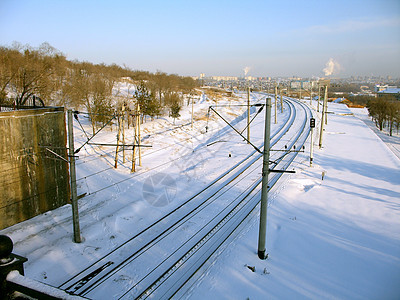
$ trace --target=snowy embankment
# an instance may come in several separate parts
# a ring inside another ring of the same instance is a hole
[[[126,151],[126,160],[124,164],[122,152],[118,155],[118,168],[114,169],[115,148],[98,144],[116,144],[116,125],[104,129],[95,137],[78,152],[79,158],[76,163],[78,195],[86,195],[79,202],[79,212],[80,226],[83,243],[77,244],[72,242],[72,230],[71,207],[67,205],[5,229],[0,232],[10,236],[14,242],[14,252],[28,258],[28,262],[24,264],[26,277],[54,286],[59,286],[65,281],[127,240],[178,206],[236,163],[242,160],[253,148],[245,142],[214,114],[206,117],[209,105],[223,106],[217,109],[231,122],[236,123],[242,120],[237,128],[244,128],[246,120],[246,107],[233,105],[246,103],[246,94],[215,101],[203,95],[195,99],[193,129],[191,125],[191,105],[185,104],[175,125],[172,118],[162,117],[141,125],[141,144],[151,145],[151,148],[142,148],[142,166],[136,166],[137,172],[131,173],[131,164],[132,150]],[[91,134],[91,127],[86,113],[79,113],[74,123],[75,149],[80,148]],[[127,145],[133,142],[133,127],[125,129]],[[262,133],[258,136],[254,133],[254,142],[261,143]],[[261,97],[252,94],[252,102],[257,103]]]
[[[343,104],[329,103],[329,114],[322,149],[314,151],[314,167],[309,167],[308,152],[299,156],[295,167],[298,173],[291,175],[269,195],[267,246],[269,257],[265,262],[257,258],[258,213],[254,214],[249,224],[199,281],[193,284],[190,296],[194,299],[214,298],[261,299],[400,299],[400,161],[372,131]],[[392,144],[399,144],[399,137],[392,137]],[[364,111],[352,110],[358,114],[365,115]],[[254,267],[254,273],[249,267]]]
[[[260,299],[281,299],[296,298],[394,299],[400,296],[400,174],[400,161],[360,118],[365,118],[365,111],[350,110],[343,104],[329,103],[328,123],[324,136],[323,148],[314,150],[314,167],[309,167],[309,146],[298,158],[294,166],[297,174],[285,175],[269,194],[267,245],[269,257],[265,262],[257,258],[258,210],[254,213],[231,244],[215,259],[201,277],[192,283],[190,291],[182,297],[197,299],[211,298]],[[68,205],[0,231],[11,237],[15,244],[14,252],[30,259],[25,265],[25,273],[27,277],[57,286],[92,262],[98,259],[187,199],[233,164],[253,150],[221,120],[213,116],[205,118],[208,106],[217,104],[203,96],[195,102],[195,123],[191,129],[191,106],[183,106],[182,115],[174,126],[172,118],[161,118],[142,126],[142,143],[154,146],[142,149],[143,166],[134,175],[129,172],[131,151],[127,152],[127,160],[124,164],[120,152],[118,170],[113,169],[115,148],[86,146],[79,153],[77,164],[79,194],[86,193],[86,197],[80,199],[80,218],[83,244],[72,243],[71,209]],[[246,104],[245,94],[238,99],[217,102],[230,121],[236,120],[238,128],[244,129],[246,112],[244,107],[222,107],[222,104]],[[258,145],[262,142],[264,123],[258,116],[251,127],[252,140]],[[115,129],[102,133],[92,142],[115,143]],[[75,122],[76,146],[81,145],[87,138]],[[168,190],[154,182],[161,174],[169,174]],[[90,133],[90,126],[85,115],[78,115],[84,127]],[[399,137],[390,138],[393,147],[399,144]],[[127,143],[132,143],[132,128],[127,133]],[[262,97],[253,93],[252,102],[259,102]],[[318,133],[316,129],[314,143],[318,144]],[[278,125],[285,118],[278,116]],[[157,200],[165,201],[162,206]]]

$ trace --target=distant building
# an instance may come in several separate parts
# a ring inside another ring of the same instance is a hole
[[[291,81],[290,84],[290,88],[293,89],[300,89],[301,87],[301,82],[299,81]]]
[[[380,92],[388,89],[397,89],[397,86],[381,85],[375,85],[374,91],[376,92]]]
[[[311,89],[312,85],[312,82],[308,81],[303,81],[302,84],[302,88],[305,89]]]
[[[394,87],[395,88],[390,87],[392,88],[388,88],[384,90],[382,90],[377,92],[377,96],[380,97],[388,95],[392,95],[393,96],[398,100],[400,100],[400,88]]]
[[[232,76],[212,76],[211,79],[218,81],[235,81],[239,78]]]
[[[340,103],[345,101],[346,100],[348,99],[341,97],[343,98],[337,98],[332,101],[334,103]]]
[[[300,89],[300,88],[308,90],[316,86],[316,82],[312,81],[301,81],[295,80],[297,81],[291,81],[290,83],[290,87],[293,89]]]

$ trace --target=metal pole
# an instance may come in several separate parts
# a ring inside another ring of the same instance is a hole
[[[125,104],[123,104],[122,109],[122,144],[125,145]],[[126,161],[125,152],[125,147],[124,145],[122,149],[123,153],[123,163],[127,162]]]
[[[320,85],[318,82],[318,97],[317,102],[318,100],[317,105],[317,112],[319,112],[320,104]]]
[[[311,128],[311,132],[310,145],[310,167],[312,167],[313,161],[313,128]]]
[[[69,149],[68,147],[69,152],[70,172],[70,178],[71,198],[73,223],[74,241],[76,243],[81,243],[80,227],[79,222],[79,217],[77,197],[76,174],[75,166],[74,147],[73,127],[73,123],[72,110],[68,110],[68,129]]]
[[[140,134],[140,106],[138,102],[137,107],[138,122],[137,125],[137,138],[138,152],[139,166],[142,166],[141,159],[141,150],[140,143],[141,139]]]
[[[278,88],[276,84],[275,87],[275,120],[274,118],[275,124],[277,124],[277,100]]]
[[[302,98],[301,95],[302,85],[302,81],[300,81],[300,88],[299,92],[300,90],[299,95],[299,100],[303,99]]]
[[[250,87],[248,87],[247,92],[247,138],[249,144],[250,138]]]
[[[324,98],[325,112],[325,125],[327,125],[327,108],[328,92],[328,85],[326,85],[325,90]]]
[[[322,148],[322,142],[324,127],[326,114],[325,109],[326,111],[326,104],[325,106],[326,101],[326,97],[324,95],[324,98],[322,108],[321,124],[320,135],[319,144],[319,148]],[[325,90],[326,92],[326,89]]]
[[[138,117],[137,113],[135,117],[134,130],[133,148],[132,151],[132,160],[131,173],[135,172],[136,171],[135,167],[136,163],[136,151],[135,146],[137,138],[137,126],[138,120],[137,122]]]
[[[283,98],[282,94],[283,90],[281,87],[280,91],[280,95],[281,107],[281,113],[283,113]]]
[[[258,247],[258,257],[261,259],[267,259],[266,248],[266,233],[267,217],[268,195],[268,183],[269,167],[270,145],[270,140],[271,106],[271,99],[267,97],[266,104],[265,126],[264,139],[263,164],[262,171],[262,189],[261,193],[260,216],[259,234]]]
[[[118,163],[118,159],[119,143],[121,131],[121,118],[119,112],[118,115],[118,119],[117,117],[118,123],[117,139],[115,157],[115,162],[114,167],[117,168]]]
[[[192,104],[191,102],[192,105],[191,110],[191,127],[193,130],[193,108],[194,96],[193,98],[190,94],[190,97],[192,101],[191,100]]]

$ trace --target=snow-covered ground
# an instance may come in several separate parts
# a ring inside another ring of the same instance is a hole
[[[400,299],[400,161],[374,132],[360,120],[366,118],[365,110],[355,109],[349,110],[345,105],[329,103],[329,110],[335,113],[329,115],[322,150],[316,149],[314,157],[314,166],[310,168],[307,153],[300,156],[296,166],[297,173],[288,177],[270,196],[268,216],[267,245],[269,257],[265,262],[257,259],[258,214],[254,214],[252,219],[237,238],[193,286],[189,297],[195,299],[217,298],[254,299]],[[400,139],[396,136],[384,140],[398,146]],[[255,271],[250,270],[248,266],[255,267]]]
[[[329,103],[329,114],[322,149],[315,147],[313,168],[309,166],[308,151],[300,153],[294,165],[297,173],[285,176],[269,195],[267,244],[268,260],[262,261],[257,258],[258,216],[257,210],[226,248],[215,255],[212,262],[205,267],[201,276],[190,282],[190,290],[181,297],[197,299],[211,298],[260,299],[316,298],[369,299],[399,299],[400,293],[400,161],[391,150],[399,151],[400,138],[381,135],[389,147],[362,121],[369,122],[365,109],[349,109],[343,104]],[[123,164],[121,152],[117,171],[113,168],[115,148],[88,146],[82,149],[77,164],[78,194],[88,193],[79,202],[83,244],[72,243],[71,209],[69,205],[0,231],[11,237],[15,244],[14,253],[28,257],[29,261],[25,264],[26,276],[56,286],[91,262],[101,257],[189,197],[250,152],[253,149],[216,116],[205,117],[209,105],[217,104],[203,96],[196,98],[194,127],[190,123],[191,106],[185,106],[176,124],[168,116],[142,125],[143,143],[153,147],[142,149],[142,165],[134,175],[130,174],[130,161],[131,151],[127,153],[127,161]],[[222,106],[218,109],[240,129],[244,128],[246,113],[244,106]],[[258,144],[263,141],[263,113],[253,122],[251,131],[252,141]],[[92,141],[99,143],[115,143],[115,127],[113,132],[106,131]],[[245,94],[237,99],[226,98],[219,101],[217,105],[245,103]],[[75,124],[76,147],[84,142],[86,138],[79,125]],[[166,196],[164,186],[158,186],[155,182],[164,180],[171,186]],[[84,115],[79,115],[82,125],[91,132]],[[261,102],[261,95],[252,94],[252,103]],[[271,129],[284,120],[285,111]],[[132,135],[127,133],[127,142],[132,142]],[[318,129],[314,141],[318,144]]]

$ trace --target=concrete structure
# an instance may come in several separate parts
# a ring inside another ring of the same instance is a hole
[[[38,109],[29,109],[16,111],[0,112],[0,229],[7,227],[63,205],[69,202],[69,179],[67,157],[65,116],[63,108],[42,108]]]

